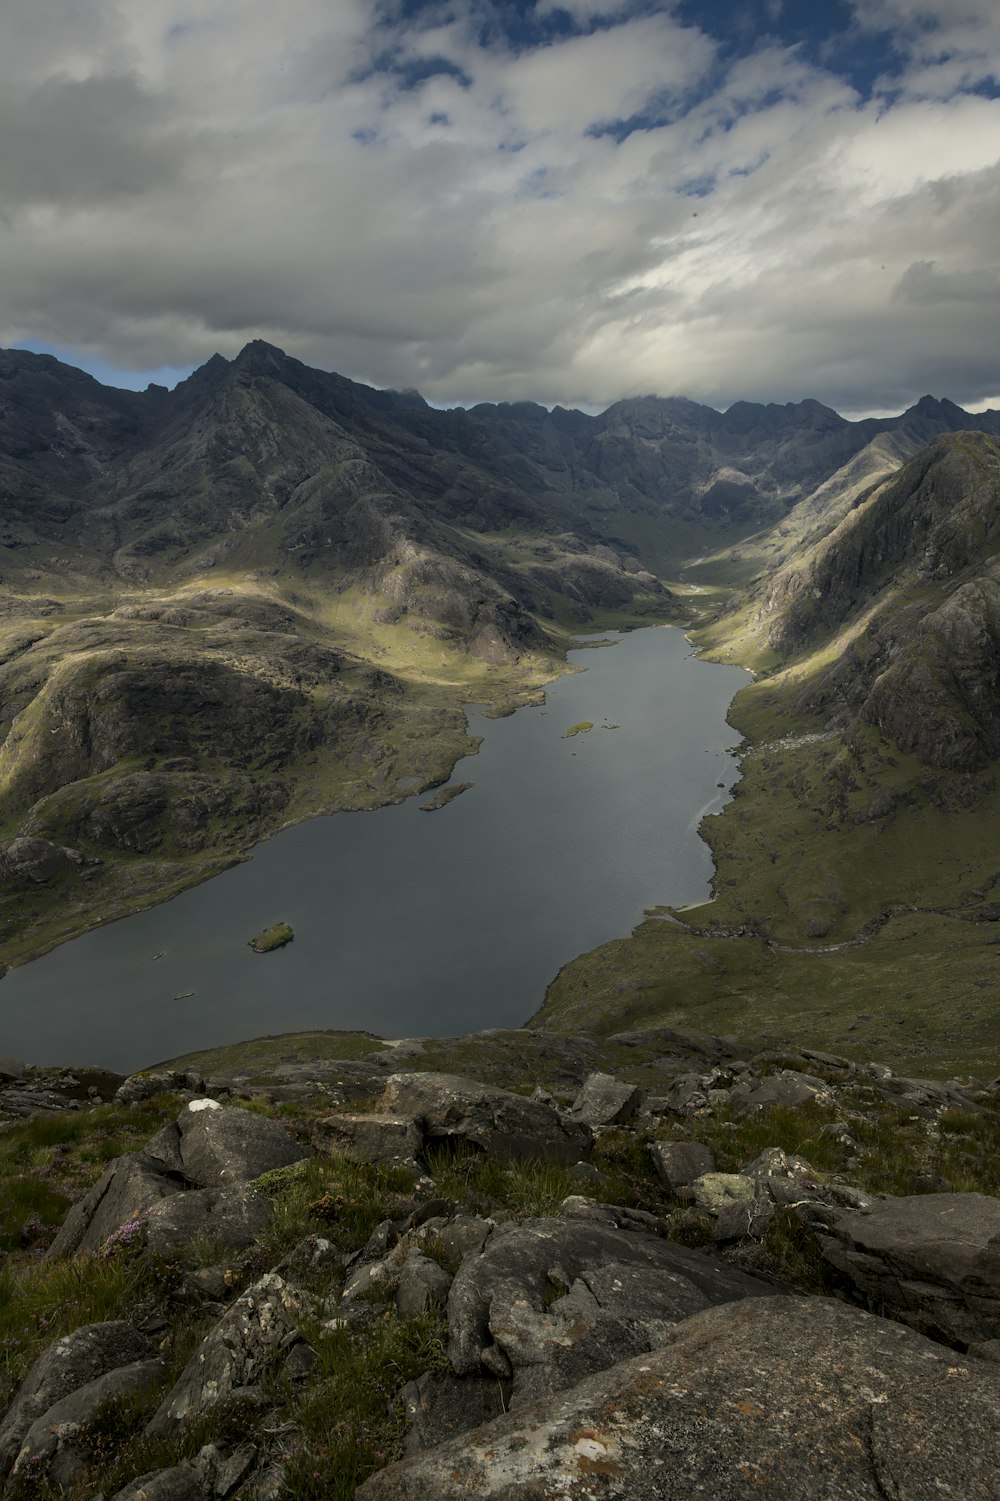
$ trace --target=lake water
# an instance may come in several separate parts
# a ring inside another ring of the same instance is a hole
[[[546,985],[566,961],[610,938],[627,935],[650,904],[695,902],[708,896],[711,856],[696,832],[701,816],[725,803],[737,770],[728,752],[740,739],[725,722],[727,706],[748,675],[738,668],[698,662],[680,630],[654,627],[622,635],[613,646],[575,650],[569,660],[587,669],[549,685],[546,704],[494,721],[469,708],[470,732],[485,737],[478,754],[458,762],[452,780],[476,785],[436,813],[420,811],[424,796],[372,812],[341,812],[298,825],[257,846],[251,860],[159,906],[93,931],[0,979],[0,1052],[38,1062],[96,1063],[125,1072],[188,1051],[269,1033],[318,1028],[365,1028],[389,1037],[449,1034],[520,1025],[541,1005]],[[271,954],[255,955],[247,945],[253,934],[281,919],[293,925],[295,942]],[[587,719],[593,730],[564,739],[566,729]]]

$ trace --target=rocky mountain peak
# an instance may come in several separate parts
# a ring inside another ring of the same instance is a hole
[[[301,362],[286,354],[283,350],[261,339],[255,339],[245,345],[232,363],[234,369],[246,374],[263,375],[280,378],[295,370],[301,371],[305,369]]]

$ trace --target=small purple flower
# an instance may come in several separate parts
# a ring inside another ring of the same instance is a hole
[[[108,1258],[120,1250],[130,1249],[140,1243],[145,1226],[145,1216],[140,1216],[116,1229],[102,1244],[99,1253],[102,1258]]]

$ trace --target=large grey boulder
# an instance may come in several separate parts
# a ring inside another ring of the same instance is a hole
[[[145,1218],[145,1242],[147,1250],[160,1254],[168,1254],[180,1249],[196,1238],[204,1238],[220,1247],[239,1249],[252,1245],[270,1222],[273,1212],[270,1202],[246,1184],[237,1183],[220,1189],[198,1189],[170,1196],[152,1207]]]
[[[193,1100],[178,1117],[179,1151],[185,1177],[197,1187],[209,1188],[250,1181],[269,1171],[290,1165],[311,1155],[311,1149],[300,1144],[277,1122],[256,1112],[233,1107],[218,1106],[214,1101]]]
[[[395,1299],[397,1311],[402,1318],[412,1318],[436,1306],[443,1306],[447,1299],[453,1278],[440,1264],[415,1249],[409,1252],[400,1270]]]
[[[229,1398],[236,1389],[257,1385],[283,1344],[293,1338],[302,1310],[300,1294],[273,1271],[260,1278],[227,1311],[205,1338],[145,1429],[147,1436],[163,1437],[176,1433],[180,1424]]]
[[[820,1242],[826,1259],[864,1294],[914,1328],[961,1346],[1000,1337],[1000,1199],[975,1193],[961,1194],[948,1193],[887,1198],[877,1202],[869,1212],[845,1211],[833,1216]]]
[[[742,1174],[709,1172],[703,1174],[686,1187],[685,1192],[698,1208],[712,1215],[717,1215],[734,1202],[744,1203],[754,1198],[755,1192],[754,1180]]]
[[[963,1361],[905,1328],[831,1300],[791,1297],[747,1300],[706,1310],[676,1326],[665,1345],[377,1473],[356,1491],[356,1501],[531,1501],[558,1496],[571,1501],[743,1501],[758,1494],[779,1501],[995,1501],[1000,1470],[1000,1370],[986,1362]]]
[[[0,854],[0,879],[21,883],[28,881],[38,884],[43,884],[72,863],[81,864],[81,857],[78,852],[43,839],[29,836],[19,836],[7,845]]]
[[[162,1199],[180,1192],[182,1184],[158,1171],[139,1154],[128,1154],[113,1161],[87,1194],[72,1207],[46,1254],[51,1258],[82,1252],[97,1252],[111,1235],[126,1225],[143,1219],[148,1211]]]
[[[141,1151],[114,1160],[99,1180],[70,1211],[47,1252],[49,1257],[99,1251],[113,1234],[131,1223],[141,1224],[149,1250],[171,1252],[197,1236],[207,1236],[221,1245],[239,1247],[251,1244],[271,1217],[270,1205],[246,1186],[251,1180],[272,1169],[289,1165],[311,1154],[279,1124],[255,1112],[224,1107],[211,1100],[193,1100],[177,1119],[160,1129]]]
[[[110,1371],[151,1357],[154,1352],[149,1340],[125,1320],[83,1326],[54,1342],[36,1360],[18,1390],[0,1425],[0,1468],[5,1472],[16,1457],[32,1424],[60,1400]]]
[[[715,1302],[772,1294],[774,1288],[702,1253],[671,1243],[645,1230],[624,1229],[583,1218],[533,1219],[496,1226],[480,1255],[467,1256],[456,1276],[448,1299],[449,1360],[460,1376],[489,1372],[498,1377],[514,1376],[513,1402],[574,1383],[586,1374],[661,1345],[672,1324]]]
[[[569,1111],[573,1118],[595,1128],[607,1127],[627,1122],[635,1115],[642,1101],[643,1093],[639,1087],[620,1082],[612,1075],[605,1073],[593,1073],[587,1079]]]
[[[396,1115],[382,1114],[357,1114],[353,1115],[334,1115],[317,1120],[313,1128],[313,1143],[320,1153],[337,1153],[353,1161],[364,1162],[420,1173],[415,1159],[423,1144],[423,1135],[414,1120]]]
[[[44,1467],[58,1486],[67,1489],[83,1468],[83,1457],[74,1441],[81,1427],[89,1422],[103,1403],[116,1397],[148,1390],[162,1383],[166,1374],[166,1367],[159,1357],[136,1361],[109,1371],[57,1401],[30,1426],[14,1462],[12,1474],[16,1475],[29,1465],[34,1479]]]
[[[713,1172],[715,1168],[714,1156],[706,1144],[690,1141],[651,1142],[649,1149],[654,1168],[663,1185],[673,1192],[689,1184],[704,1174]]]
[[[736,1083],[729,1092],[729,1105],[736,1116],[750,1115],[778,1106],[797,1108],[812,1102],[828,1102],[833,1098],[829,1086],[819,1078],[793,1070],[785,1069],[760,1079],[752,1078]]]
[[[469,1079],[441,1073],[396,1074],[388,1080],[379,1106],[383,1112],[416,1120],[428,1144],[452,1141],[467,1143],[501,1159],[544,1159],[571,1164],[591,1153],[594,1135],[586,1124],[569,1120],[545,1102],[530,1099]]]

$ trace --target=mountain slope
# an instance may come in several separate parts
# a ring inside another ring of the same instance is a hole
[[[959,433],[938,439],[891,477],[867,492],[821,536],[787,556],[776,576],[759,579],[737,607],[701,634],[711,649],[759,665],[758,680],[736,697],[729,717],[747,738],[733,803],[701,826],[717,864],[712,904],[645,922],[633,936],[576,960],[555,980],[537,1020],[546,1027],[688,1025],[793,1034],[817,1047],[860,1046],[887,1057],[903,1035],[910,1053],[946,1067],[1000,1067],[1000,1023],[994,1002],[1000,864],[995,837],[1000,819],[1000,442],[983,433]]]
[[[817,675],[806,701],[808,708],[829,709],[841,701],[899,746],[930,765],[971,770],[1000,755],[1000,439],[973,433],[937,439],[894,478],[880,487],[767,587],[760,614],[770,644],[786,656],[848,629],[852,639],[831,665]]]

